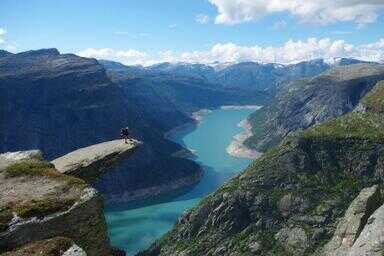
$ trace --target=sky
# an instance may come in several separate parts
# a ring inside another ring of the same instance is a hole
[[[56,48],[63,53],[74,53],[81,56],[113,60],[132,65],[149,65],[161,62],[189,62],[198,63],[254,61],[267,63],[274,62],[286,64],[317,58],[353,57],[373,61],[384,61],[384,0],[107,0],[0,0],[0,48],[12,52],[17,52],[45,48]]]

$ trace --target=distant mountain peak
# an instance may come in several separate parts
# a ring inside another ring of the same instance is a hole
[[[0,57],[3,57],[8,56],[14,54],[5,50],[0,50]]]
[[[60,55],[60,52],[55,48],[48,48],[46,49],[32,50],[20,53],[17,55],[21,55],[25,57],[28,56],[43,56],[41,55],[50,56],[55,56]]]

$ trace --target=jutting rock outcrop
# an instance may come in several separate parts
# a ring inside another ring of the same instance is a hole
[[[32,255],[39,250],[43,253],[50,251],[61,253],[56,255],[87,255],[94,256],[115,255],[118,251],[110,247],[103,211],[103,200],[98,192],[82,179],[61,173],[67,172],[93,180],[102,172],[124,157],[129,156],[131,151],[137,147],[140,142],[131,140],[127,145],[122,139],[99,144],[73,152],[66,157],[54,162],[62,172],[58,171],[52,163],[47,162],[42,159],[42,153],[38,151],[16,152],[5,153],[0,155],[0,223],[0,252],[4,252],[8,255]]]
[[[126,144],[123,140],[119,139],[117,140],[109,141],[76,150],[53,160],[51,162],[59,172],[67,175],[71,175],[83,179],[88,182],[94,182],[105,170],[110,169],[122,160],[130,156],[137,148],[140,143],[139,141],[131,139]]]

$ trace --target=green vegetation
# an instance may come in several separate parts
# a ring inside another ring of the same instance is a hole
[[[354,138],[367,139],[372,141],[383,142],[384,140],[384,121],[381,115],[374,113],[362,113],[354,112],[343,116],[339,118],[333,119],[322,124],[306,130],[302,136],[306,138],[326,140],[332,139],[333,140],[343,138],[341,139],[350,138],[348,139]]]
[[[5,170],[5,174],[6,178],[18,177],[25,176],[37,176],[46,177],[58,180],[64,182],[69,186],[77,186],[83,188],[88,186],[86,182],[81,179],[75,177],[62,174],[55,169],[53,164],[48,162],[34,159],[26,160],[20,161],[10,166]]]
[[[64,211],[68,209],[76,202],[76,198],[63,198],[65,199],[55,197],[54,198],[50,198],[38,200],[32,200],[18,204],[16,204],[13,208],[17,215],[23,218],[36,217],[43,217],[47,215],[55,213],[55,212]]]
[[[286,251],[280,243],[278,243],[274,237],[274,233],[266,230],[263,230],[259,236],[259,241],[261,245],[262,251],[263,253],[267,253],[270,255],[288,256],[292,256],[293,255]],[[259,254],[262,255],[264,254]]]
[[[64,211],[69,209],[79,198],[75,197],[60,198],[57,196],[53,196],[48,198],[40,199],[35,199],[18,202],[13,202],[8,204],[0,209],[0,232],[7,230],[9,223],[13,217],[13,213],[20,217],[25,218],[36,217],[40,218],[54,213]]]
[[[3,256],[42,256],[40,255],[49,256],[55,256],[62,255],[66,251],[73,245],[73,241],[71,239],[63,237],[57,237],[45,240],[32,243],[17,249],[1,254]]]
[[[252,136],[248,138],[244,141],[244,144],[250,148],[256,148],[256,145],[267,135],[267,131],[265,126],[264,124],[267,119],[266,115],[267,113],[266,106],[261,109],[256,111],[252,114],[251,115],[248,120],[251,125],[252,129]],[[266,149],[266,147],[262,149]]]
[[[53,193],[33,198],[21,198],[17,201],[14,201],[0,207],[0,232],[4,231],[8,228],[8,224],[12,218],[14,213],[18,216],[24,218],[36,217],[40,218],[54,213],[67,210],[79,199],[81,191],[88,186],[83,180],[70,176],[65,175],[58,172],[51,163],[37,159],[32,159],[30,160],[25,160],[15,163],[4,170],[5,175],[5,179],[13,179],[21,177],[33,178],[47,178],[57,182],[58,189],[66,193],[60,194]]]
[[[31,176],[37,176],[35,175],[44,176],[51,176],[55,177],[59,175],[54,169],[54,165],[48,162],[33,159],[29,160],[26,160],[18,162],[8,167],[5,172],[7,177]]]
[[[11,208],[8,206],[7,206],[0,209],[0,232],[7,230],[8,226],[8,224],[11,220],[13,216]]]
[[[379,81],[376,85],[364,98],[362,102],[365,107],[369,112],[384,113],[384,81]]]

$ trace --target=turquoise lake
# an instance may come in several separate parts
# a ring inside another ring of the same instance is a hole
[[[128,255],[133,255],[139,251],[148,247],[157,239],[170,230],[180,215],[186,210],[194,206],[207,194],[214,191],[227,180],[246,167],[252,161],[249,159],[232,157],[225,150],[232,140],[233,136],[243,131],[238,125],[240,121],[256,110],[250,109],[232,109],[228,110],[218,109],[204,115],[203,121],[192,131],[182,131],[174,135],[174,140],[185,145],[188,148],[194,150],[197,156],[195,160],[203,166],[204,170],[204,176],[199,184],[183,195],[168,199],[169,200],[161,203],[153,202],[149,205],[133,209],[131,205],[123,205],[105,210],[105,214],[109,230],[109,233],[112,245],[125,250]]]

